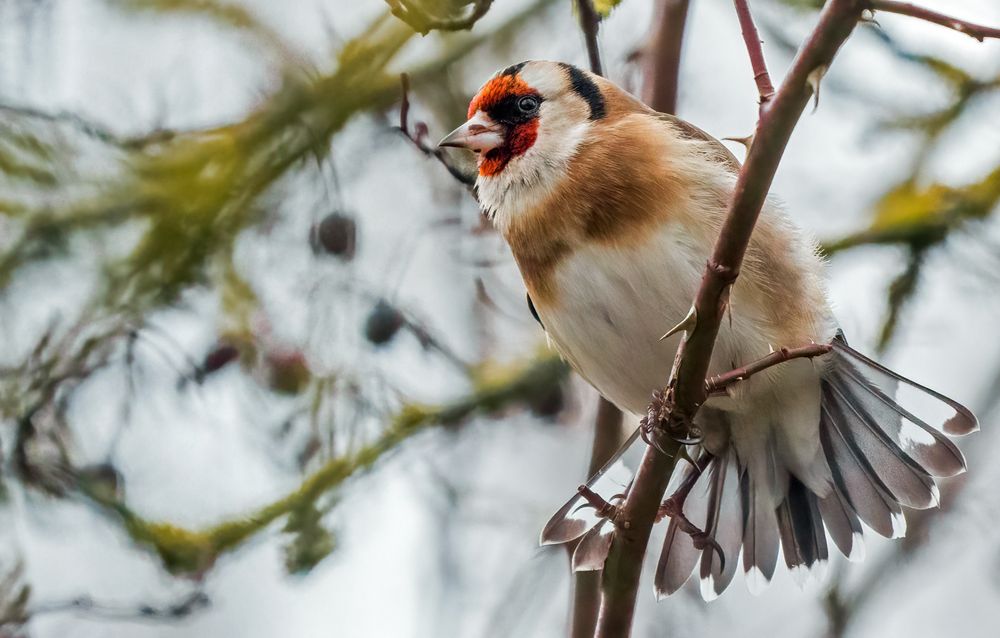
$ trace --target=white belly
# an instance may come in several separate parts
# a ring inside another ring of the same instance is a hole
[[[556,275],[558,302],[552,306],[537,306],[546,331],[560,352],[601,394],[621,408],[639,416],[645,414],[652,392],[665,386],[681,336],[677,334],[661,342],[660,337],[687,315],[703,274],[708,247],[692,247],[679,241],[668,227],[649,239],[647,246],[623,249],[595,245],[579,249],[559,266]],[[741,458],[765,458],[764,449],[775,435],[783,462],[813,488],[822,488],[826,479],[825,463],[818,463],[819,376],[811,361],[800,359],[772,369],[742,384],[741,391],[733,400],[712,401],[712,406],[729,413],[727,432],[720,433],[725,440],[732,440]],[[804,345],[772,343],[777,330],[765,317],[774,316],[734,297],[732,312],[723,322],[708,374],[718,374],[766,355],[774,347]]]
[[[539,307],[540,316],[549,335],[560,351],[593,386],[620,407],[636,414],[644,414],[652,392],[665,386],[680,338],[679,334],[661,341],[660,337],[687,316],[704,270],[706,247],[693,247],[676,240],[677,235],[668,228],[650,238],[647,246],[622,248],[594,245],[578,250],[557,269],[556,282],[559,298],[556,307]],[[750,309],[742,308],[743,312],[734,314],[731,328],[728,321],[723,325],[713,358],[711,374],[723,372],[747,361],[746,356],[768,353],[767,330],[753,324]]]

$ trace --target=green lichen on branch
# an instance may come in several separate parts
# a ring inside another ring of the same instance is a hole
[[[400,409],[378,438],[352,452],[330,460],[305,478],[294,491],[248,515],[237,517],[200,530],[192,530],[167,522],[147,520],[124,503],[113,499],[83,482],[80,487],[83,495],[120,519],[129,537],[137,544],[151,549],[157,554],[167,570],[176,575],[201,575],[211,568],[220,555],[235,549],[279,518],[314,506],[320,497],[340,487],[349,479],[369,469],[386,455],[415,434],[437,426],[456,426],[477,415],[491,415],[506,408],[533,403],[543,398],[566,379],[567,369],[563,362],[550,353],[526,363],[482,376],[468,396],[440,405],[409,404]]]
[[[959,187],[936,183],[924,186],[908,181],[887,192],[875,206],[873,222],[866,229],[823,244],[824,253],[832,254],[862,245],[884,244],[902,244],[917,248],[925,248],[942,242],[953,232],[972,222],[984,220],[992,214],[1000,203],[1000,166],[979,180]]]
[[[61,156],[72,167],[84,150],[30,132],[40,119],[27,112],[21,126],[5,122],[0,131],[0,183],[9,183],[0,205],[0,214],[12,219],[11,240],[0,252],[0,293],[23,265],[64,254],[74,235],[108,230],[125,223],[137,223],[143,232],[129,255],[108,262],[100,306],[135,315],[175,302],[182,291],[211,279],[211,269],[228,259],[239,233],[262,220],[262,196],[291,169],[310,159],[327,157],[332,137],[357,113],[387,108],[399,98],[398,75],[388,68],[414,33],[407,27],[384,16],[340,50],[335,72],[309,79],[291,69],[283,75],[283,85],[242,122],[188,132],[156,131],[144,136],[125,139],[74,118],[73,127],[91,133],[87,142],[101,141],[104,161],[118,168],[96,180],[68,169],[54,174],[48,167]],[[433,58],[414,65],[408,72],[415,84],[427,82],[480,45],[518,27],[554,0],[538,0],[489,34],[450,39]],[[16,140],[21,147],[10,151]]]

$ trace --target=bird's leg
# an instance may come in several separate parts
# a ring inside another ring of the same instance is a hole
[[[695,548],[701,550],[710,548],[718,554],[720,561],[720,571],[725,565],[725,557],[721,547],[709,534],[690,521],[683,512],[683,506],[691,490],[713,456],[706,452],[694,464],[695,471],[685,476],[680,485],[658,508],[656,520],[659,521],[666,517],[671,518],[677,525],[678,529],[690,536]]]
[[[601,518],[606,519],[617,525],[622,510],[621,506],[612,503],[602,497],[586,485],[581,485],[578,489],[579,494],[587,501],[587,504],[580,507],[590,506],[594,508],[596,515]],[[620,500],[624,498],[625,494],[617,494],[612,497],[612,500]]]
[[[646,443],[665,453],[669,453],[661,447],[657,441],[658,436],[663,435],[682,445],[696,445],[702,441],[703,435],[700,428],[686,420],[675,415],[672,408],[673,404],[672,396],[673,382],[664,390],[654,392],[646,415],[640,422],[641,436]]]

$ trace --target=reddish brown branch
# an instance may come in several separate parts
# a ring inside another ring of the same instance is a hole
[[[653,26],[644,55],[644,63],[645,67],[642,98],[652,108],[661,112],[674,114],[677,108],[678,82],[682,44],[689,4],[689,0],[658,0]]]
[[[599,47],[598,34],[601,18],[595,9],[592,0],[575,0],[581,29],[584,35],[590,69],[594,74],[603,75],[603,67]]]
[[[427,156],[435,159],[441,163],[455,179],[471,190],[476,178],[455,166],[441,148],[427,142],[428,126],[423,122],[417,122],[411,132],[409,120],[410,103],[409,98],[409,77],[404,73],[401,77],[402,92],[400,110],[400,122],[397,128],[406,138],[412,142],[417,149]]]
[[[868,3],[867,8],[873,11],[881,11],[914,17],[945,27],[970,36],[981,42],[988,38],[1000,38],[1000,29],[977,24],[951,17],[941,13],[917,6],[911,3],[888,0],[873,0]]]
[[[600,601],[600,572],[592,571],[576,572],[574,580],[573,605],[570,638],[591,638],[594,633]],[[623,415],[620,410],[604,398],[600,396],[595,421],[591,456],[587,477],[592,476],[608,461],[621,444]],[[571,560],[577,544],[571,543],[567,547]]]
[[[705,392],[707,396],[725,392],[730,386],[743,381],[764,370],[790,360],[800,358],[811,358],[829,353],[832,349],[831,344],[812,344],[796,348],[782,348],[747,365],[710,378],[706,381]]]
[[[697,324],[681,344],[673,375],[667,389],[664,415],[650,413],[669,429],[678,424],[693,424],[693,417],[706,397],[705,381],[719,328],[727,306],[729,288],[736,279],[755,224],[790,136],[812,93],[810,82],[816,70],[826,68],[860,19],[867,4],[864,0],[829,0],[821,12],[818,23],[799,51],[786,78],[772,100],[761,110],[753,145],[741,170],[727,215],[695,300]],[[605,567],[602,588],[603,596],[596,638],[622,638],[630,634],[640,575],[650,532],[668,482],[675,459],[651,447],[646,450],[631,488],[622,505],[621,520],[630,526],[617,528]],[[668,443],[665,447],[676,452],[677,444]]]
[[[768,71],[761,44],[762,44],[750,10],[748,0],[734,0],[735,9],[740,23],[742,35],[746,45],[759,95],[759,102],[762,107],[774,96],[775,90]]]

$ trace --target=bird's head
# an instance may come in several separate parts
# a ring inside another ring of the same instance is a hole
[[[506,170],[512,162],[528,159],[534,148],[550,150],[571,142],[573,131],[606,116],[605,98],[593,75],[568,64],[544,61],[530,61],[511,66],[497,73],[483,86],[471,101],[468,112],[468,121],[443,139],[439,145],[468,149],[477,153],[480,177],[494,177]]]
[[[478,92],[469,104],[468,121],[440,141],[441,146],[462,148],[476,152],[479,173],[478,186],[484,206],[497,210],[514,203],[509,200],[547,191],[562,176],[581,143],[587,139],[592,129],[609,115],[611,93],[624,93],[602,78],[568,64],[546,61],[528,61],[511,66],[495,74]]]

